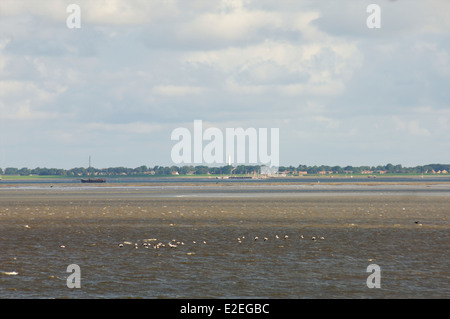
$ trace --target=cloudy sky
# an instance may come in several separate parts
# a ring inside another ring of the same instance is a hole
[[[280,128],[279,158],[281,165],[384,165],[388,163],[410,166],[450,162],[450,0],[293,1],[243,0],[41,0],[1,0],[0,5],[0,167],[46,167],[67,168],[87,166],[89,154],[95,167],[172,165],[171,149],[177,143],[170,138],[173,130],[181,126],[193,131],[193,120],[202,120],[204,128]],[[381,9],[381,28],[368,28],[366,22],[369,16],[367,5],[377,3]],[[68,28],[66,22],[71,13],[67,8],[72,3],[79,5],[81,28]]]

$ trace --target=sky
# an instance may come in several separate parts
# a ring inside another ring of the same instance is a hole
[[[411,166],[450,162],[450,0],[293,1],[243,0],[126,0],[0,0],[0,167],[47,167],[60,168],[87,167],[89,155],[96,168],[174,165],[170,152],[176,143],[170,134],[179,127],[193,131],[195,120],[201,120],[204,128],[216,128],[224,132],[228,128],[279,128],[279,165],[373,166],[389,164]],[[369,28],[367,22],[374,12],[366,9],[373,3],[380,7],[379,28]],[[75,3],[80,9],[78,21],[67,8]],[[67,21],[80,22],[79,28],[69,28]]]

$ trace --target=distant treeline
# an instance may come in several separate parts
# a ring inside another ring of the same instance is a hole
[[[115,167],[100,169],[90,167],[90,169],[81,167],[69,169],[45,168],[38,167],[33,169],[8,167],[3,171],[0,167],[0,174],[5,175],[19,175],[23,176],[36,175],[43,176],[48,175],[71,176],[102,175],[108,176],[128,175],[156,175],[160,176],[165,175],[200,175],[209,174],[213,175],[246,174],[259,174],[267,171],[258,165],[241,165],[234,167],[228,165],[222,167],[194,166],[160,166],[148,167],[144,165],[137,168]],[[317,166],[312,166],[300,165],[296,167],[292,166],[279,166],[278,173],[289,175],[327,174],[447,174],[450,170],[450,164],[430,164],[422,166],[408,167],[404,167],[400,165],[386,164],[388,165],[370,166],[329,166],[325,165]]]

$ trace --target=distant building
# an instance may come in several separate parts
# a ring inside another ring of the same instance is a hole
[[[278,168],[274,167],[270,167],[263,165],[260,169],[260,174],[263,175],[272,176],[277,174],[278,172]]]

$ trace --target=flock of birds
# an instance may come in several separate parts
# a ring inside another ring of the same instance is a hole
[[[167,242],[160,241],[156,238],[146,239],[136,241],[138,242],[125,241],[118,244],[119,249],[126,246],[134,247],[136,249],[140,248],[151,249],[169,248],[176,248],[180,246],[184,246],[186,242],[173,239]],[[262,241],[264,242],[269,241],[269,237],[264,237],[254,236],[252,242]],[[280,236],[275,234],[275,240],[289,240],[289,235]],[[325,240],[325,237],[321,236],[311,236],[310,239],[312,241]],[[237,238],[237,243],[241,245],[246,238],[246,236],[242,236]],[[206,245],[208,243],[204,240],[198,242],[194,240],[192,243],[193,245],[200,244]],[[300,235],[300,239],[303,239],[307,238],[303,235]]]
[[[144,248],[150,248],[157,249],[165,247],[173,248],[177,248],[179,246],[183,246],[186,244],[182,241],[179,241],[175,239],[173,239],[165,244],[164,243],[160,241],[161,242],[156,243],[157,239],[155,238],[151,238],[153,239],[146,239],[142,240],[142,242],[141,246]],[[124,241],[123,243],[119,243],[117,247],[124,247],[125,245],[129,245],[137,249],[139,248],[139,241],[134,243],[129,241]],[[198,242],[194,241],[191,243],[195,244]],[[203,241],[203,244],[206,244],[206,241]]]

